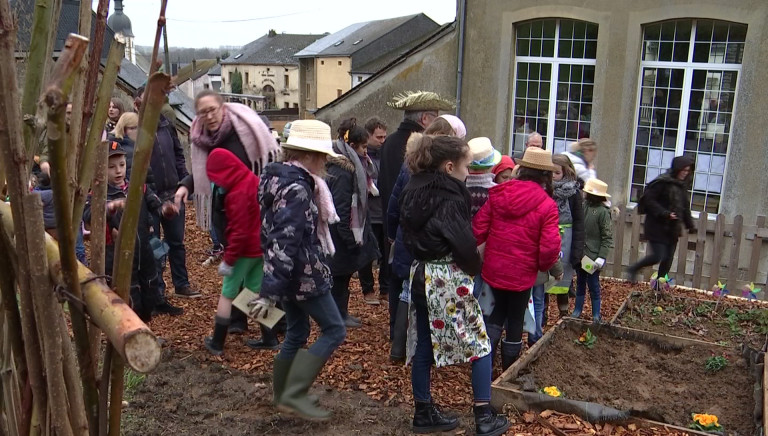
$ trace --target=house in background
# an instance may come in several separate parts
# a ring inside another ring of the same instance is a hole
[[[221,89],[226,99],[240,101],[259,111],[292,108],[299,109],[299,61],[293,56],[299,51],[325,35],[278,34],[272,29],[268,34],[246,45],[242,49],[234,51],[232,55],[221,62]],[[238,73],[242,80],[242,92],[233,92],[232,85],[233,79]]]
[[[208,75],[210,79],[211,87],[214,91],[218,92],[222,92],[221,77],[221,73],[222,69],[220,64],[217,64],[208,71]]]
[[[114,13],[108,16],[107,24],[116,34],[121,33],[125,38],[125,58],[129,60],[132,63],[136,64],[136,54],[134,42],[134,35],[132,31],[132,26],[131,21],[128,16],[123,13],[123,0],[115,0]]]
[[[295,55],[300,61],[300,80],[301,98],[299,104],[300,115],[304,118],[312,117],[315,110],[329,103],[359,84],[406,51],[418,44],[440,27],[424,13],[388,19],[353,24],[333,34],[326,36],[305,48]]]
[[[216,59],[205,59],[203,60],[194,60],[190,63],[178,69],[174,74],[174,82],[179,89],[192,99],[201,91],[207,89],[212,89],[212,81],[208,71],[217,65]]]

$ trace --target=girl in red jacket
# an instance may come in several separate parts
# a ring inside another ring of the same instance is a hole
[[[529,147],[519,162],[520,168],[517,178],[491,188],[489,192],[489,199],[473,219],[473,229],[478,245],[486,243],[481,277],[491,286],[495,300],[495,305],[487,323],[487,331],[493,347],[493,355],[501,337],[503,326],[507,322],[507,335],[502,344],[502,365],[505,370],[517,359],[522,346],[522,334],[525,312],[538,271],[549,271],[558,262],[561,242],[558,224],[558,207],[551,197],[553,164],[550,151]]]
[[[225,189],[224,206],[224,213],[226,220],[223,243],[225,247],[223,258],[218,270],[219,274],[223,276],[222,292],[218,304],[213,335],[205,338],[204,343],[207,349],[214,355],[221,355],[230,322],[232,302],[243,286],[256,293],[260,292],[263,275],[263,258],[260,239],[260,210],[258,198],[259,178],[244,165],[241,160],[228,150],[219,148],[211,151],[207,159],[206,170],[209,180],[217,186]]]

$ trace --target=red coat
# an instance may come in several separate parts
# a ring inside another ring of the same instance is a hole
[[[246,167],[233,153],[221,148],[217,148],[211,151],[207,159],[206,169],[209,180],[225,190],[224,205],[227,224],[225,230],[225,235],[227,243],[223,258],[227,264],[234,266],[238,258],[254,258],[263,256],[260,238],[261,223],[260,208],[258,198],[259,178]]]
[[[473,230],[478,244],[486,243],[482,273],[482,278],[494,288],[515,291],[527,290],[533,286],[539,271],[547,271],[555,265],[559,258],[561,241],[558,224],[558,211],[556,202],[547,195],[546,191],[534,182],[528,181],[511,180],[493,187],[489,191],[489,199],[473,219]]]

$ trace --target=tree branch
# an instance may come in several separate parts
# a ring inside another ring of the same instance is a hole
[[[96,85],[98,82],[98,77],[101,55],[103,47],[105,29],[110,0],[100,0],[97,7],[96,20],[93,35],[93,41],[90,52],[89,57],[92,61],[88,65],[85,82],[85,91],[83,101],[83,114],[81,128],[80,143],[86,143],[88,125],[94,113],[94,109],[93,105],[95,96]],[[97,126],[103,126],[103,122],[100,124],[92,123],[90,127]],[[114,85],[113,83],[110,87],[110,94]],[[97,103],[96,110],[98,114],[99,108]],[[86,157],[88,152],[84,151]],[[105,69],[109,67],[109,63]],[[122,54],[124,57],[124,50]]]
[[[36,0],[30,40],[29,53],[26,64],[25,81],[22,100],[22,113],[27,122],[24,123],[23,134],[27,152],[33,154],[37,151],[39,146],[37,142],[35,116],[36,116],[38,99],[40,95],[47,63],[51,57],[48,48],[52,31],[55,37],[56,27],[50,26],[54,8],[53,0]]]

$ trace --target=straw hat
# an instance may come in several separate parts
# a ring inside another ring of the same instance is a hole
[[[584,192],[593,195],[608,198],[612,197],[607,193],[608,185],[604,182],[595,178],[587,180],[583,189]]]
[[[547,171],[553,171],[556,169],[552,162],[552,155],[550,151],[535,147],[528,147],[525,151],[523,158],[517,162],[519,166]]]
[[[470,169],[485,169],[492,168],[501,161],[501,155],[498,151],[494,149],[490,139],[486,137],[478,137],[470,140],[468,144],[473,157],[473,160],[470,165]]]
[[[406,92],[395,96],[392,101],[386,104],[395,109],[410,111],[449,111],[455,109],[455,104],[443,98],[438,94],[434,92],[424,91],[406,91]]]
[[[331,130],[329,125],[317,120],[297,120],[292,123],[290,135],[284,145],[283,143],[283,148],[314,152],[324,153],[332,157],[337,157],[341,156],[333,151],[333,142],[331,138]]]

